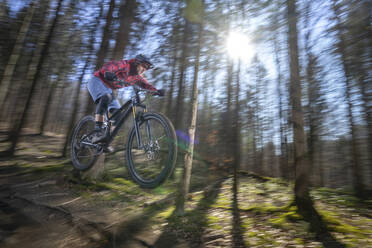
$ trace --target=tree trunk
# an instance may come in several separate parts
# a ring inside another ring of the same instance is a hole
[[[307,63],[306,68],[306,79],[308,103],[306,114],[306,121],[308,125],[309,134],[308,137],[308,148],[310,172],[312,178],[311,182],[316,184],[317,180],[316,174],[322,171],[320,167],[322,163],[318,158],[321,152],[322,152],[320,148],[321,144],[322,129],[324,125],[324,113],[327,107],[323,96],[322,87],[321,77],[320,73],[322,68],[320,67],[317,56],[312,52],[312,48],[316,43],[309,38],[312,36],[313,29],[310,25],[311,9],[311,4],[310,0],[306,5],[305,10],[304,26],[305,30],[304,45]],[[323,180],[318,177],[319,181]],[[318,176],[323,176],[319,174]]]
[[[22,106],[20,119],[14,124],[14,128],[12,129],[10,134],[11,146],[8,150],[4,152],[4,155],[11,156],[14,154],[16,146],[17,145],[21,130],[25,120],[31,101],[37,81],[41,73],[41,68],[43,63],[47,56],[51,41],[54,30],[59,19],[59,15],[62,5],[63,0],[59,0],[57,6],[54,19],[53,18],[52,23],[48,31],[44,42],[41,41],[38,45],[40,48],[40,58],[38,54],[34,55],[36,60],[31,65],[31,67],[35,66],[35,68],[30,68],[27,74],[27,80],[31,80],[31,87],[28,94],[25,104]]]
[[[174,37],[176,37],[178,33],[177,25],[176,24],[173,28],[172,33],[172,39],[171,39],[174,44],[175,47],[173,49],[171,58],[169,58],[169,61],[172,66],[172,70],[171,74],[170,83],[169,81],[170,88],[168,92],[168,97],[167,101],[163,101],[166,103],[165,109],[167,116],[171,117],[172,120],[173,118],[173,112],[172,114],[173,106],[173,98],[175,79],[176,77],[178,60],[177,55],[179,43],[178,39]]]
[[[315,148],[317,144],[317,129],[319,128],[316,124],[314,119],[315,115],[319,115],[322,113],[316,113],[315,114],[313,105],[315,105],[316,100],[314,95],[313,88],[317,86],[311,84],[314,84],[314,72],[312,54],[308,52],[307,57],[308,62],[306,70],[306,80],[308,84],[307,91],[308,89],[308,99],[309,103],[308,108],[308,126],[309,130],[308,139],[308,150],[309,166],[310,166],[309,170],[311,171],[310,174],[312,175],[314,171],[315,161],[314,163],[315,157]]]
[[[317,238],[321,240],[325,247],[344,247],[344,245],[338,242],[332,236],[328,231],[326,225],[322,220],[321,216],[317,213],[312,200],[309,194],[309,170],[306,152],[306,139],[304,129],[304,121],[301,103],[301,85],[299,71],[298,45],[297,36],[298,38],[297,27],[296,0],[287,0],[288,22],[288,37],[289,49],[290,67],[290,95],[292,111],[293,134],[294,152],[295,178],[295,187],[294,191],[295,195],[295,203],[298,207],[298,211],[306,221],[310,222],[312,230],[316,231]]]
[[[258,88],[259,80],[257,75],[256,74],[255,87],[253,101],[254,102],[253,106],[253,132],[254,138],[253,136],[254,158],[254,162],[255,172],[261,175],[262,175],[261,153],[259,151],[258,146],[259,148],[260,138],[260,123],[259,114],[260,110],[259,101],[259,92]]]
[[[177,63],[177,59],[175,58],[174,57],[174,62],[172,68],[171,76],[169,84],[170,85],[168,93],[168,97],[166,106],[165,107],[165,111],[168,117],[169,116],[173,116],[172,110],[173,108],[172,104],[173,100],[174,84],[176,72]]]
[[[95,70],[97,70],[103,66],[105,58],[106,54],[107,56],[109,45],[109,41],[111,29],[111,25],[113,18],[113,13],[115,6],[115,0],[111,0],[110,2],[109,9],[106,16],[106,22],[105,26],[103,30],[102,41],[101,39],[100,47],[97,53],[96,63]],[[89,115],[93,113],[95,105],[88,91],[87,93],[86,102],[85,107],[86,105],[85,111],[85,115]]]
[[[78,111],[80,106],[80,97],[81,87],[83,80],[85,74],[91,61],[92,53],[94,50],[94,44],[96,31],[99,24],[99,20],[101,17],[103,7],[101,3],[100,10],[100,14],[96,19],[96,21],[92,28],[89,43],[87,58],[78,81],[79,81],[78,85],[73,98],[74,103],[72,104],[73,108],[71,115],[71,118],[68,126],[64,144],[62,152],[62,157],[66,157],[67,153],[67,150],[76,120],[78,115]]]
[[[6,105],[4,103],[7,92],[7,91],[12,80],[16,65],[20,56],[25,38],[27,34],[34,12],[35,8],[33,2],[31,2],[26,15],[22,23],[22,25],[19,31],[11,54],[7,64],[4,71],[3,77],[0,83],[0,85],[2,89],[0,92],[0,101],[2,108]]]
[[[115,0],[111,0],[110,2],[109,9],[106,16],[106,22],[105,26],[103,30],[102,41],[101,39],[100,47],[97,53],[96,67],[95,68],[96,70],[100,68],[104,63],[105,56],[107,55],[109,44],[110,33],[111,29],[111,25],[113,17],[113,13],[115,6]]]
[[[192,96],[191,121],[188,132],[189,138],[189,143],[186,151],[185,158],[185,162],[183,176],[180,186],[180,190],[176,204],[176,212],[179,216],[184,214],[184,206],[189,192],[189,188],[191,176],[193,157],[194,145],[196,125],[197,114],[198,104],[198,80],[199,64],[201,45],[202,39],[203,25],[199,23],[198,38],[198,42],[195,61],[193,83]]]
[[[240,168],[241,154],[241,128],[239,115],[240,113],[240,102],[239,98],[240,90],[240,70],[241,62],[240,60],[238,61],[237,70],[236,84],[235,91],[235,104],[233,132],[233,138],[234,160],[233,164],[234,168],[234,182],[236,185],[236,190],[238,187],[238,169]]]
[[[303,202],[307,202],[310,198],[309,193],[309,170],[306,155],[306,141],[304,129],[304,121],[301,103],[301,85],[299,72],[298,43],[296,3],[295,0],[287,0],[288,20],[288,39],[289,47],[290,69],[290,94],[292,109],[292,118],[294,137],[294,160],[296,172],[295,185],[295,200],[299,208],[303,208]]]
[[[233,162],[233,139],[232,137],[233,133],[231,129],[233,123],[232,118],[233,117],[232,110],[233,88],[232,90],[233,70],[233,61],[228,57],[227,67],[226,90],[227,97],[226,102],[226,109],[222,116],[222,126],[220,132],[221,132],[222,144],[223,145],[221,154],[223,158],[225,164],[230,166]]]
[[[0,4],[0,21],[2,21],[6,19],[8,19],[8,13],[7,4],[7,0],[3,0],[5,1],[1,1]]]
[[[48,96],[45,104],[44,105],[44,109],[42,119],[40,123],[39,130],[39,135],[44,135],[45,130],[47,122],[51,114],[54,113],[55,115],[53,119],[55,123],[54,124],[51,130],[56,131],[55,125],[57,121],[58,114],[60,114],[60,106],[62,102],[64,88],[61,89],[61,93],[56,96],[57,92],[60,87],[66,87],[63,85],[66,74],[64,73],[65,62],[62,58],[56,61],[56,69],[55,73],[59,73],[56,82],[52,83],[52,84],[48,92]],[[73,32],[72,34],[64,38],[64,42],[67,46],[63,49],[66,51],[66,58],[71,52],[71,46],[69,41],[71,41],[75,35]],[[51,109],[53,104],[53,100],[55,100],[58,99],[57,107],[57,111],[52,112]]]
[[[37,112],[37,119],[39,122],[38,131],[40,135],[40,131],[41,123],[42,121],[45,108],[45,103],[48,97],[49,93],[50,89],[51,91],[52,86],[49,82],[49,78],[48,78],[52,70],[52,65],[50,64],[53,64],[52,59],[50,63],[46,63],[46,67],[47,67],[45,70],[46,72],[39,86],[40,92],[40,97],[38,101]]]
[[[69,145],[70,138],[72,134],[73,130],[77,117],[77,115],[80,103],[79,99],[80,95],[82,81],[89,63],[86,60],[83,70],[79,79],[79,82],[75,91],[75,93],[72,99],[73,99],[74,102],[72,106],[73,106],[73,110],[71,114],[71,119],[68,126],[64,144],[62,152],[62,157],[66,157],[68,145]]]
[[[123,1],[123,0],[122,1],[119,11],[120,26],[117,34],[115,48],[114,47],[113,58],[115,60],[119,60],[123,59],[123,57],[124,53],[129,41],[130,36],[131,26],[135,19],[135,17],[137,13],[137,4],[136,0],[127,0]]]
[[[178,91],[176,103],[174,112],[175,114],[175,128],[180,130],[181,126],[184,108],[184,95],[185,73],[187,65],[186,59],[187,55],[188,46],[187,46],[189,34],[190,33],[189,28],[189,24],[187,20],[185,20],[184,30],[182,42],[182,51],[180,61],[179,77],[178,84]]]
[[[283,97],[282,90],[282,76],[280,64],[280,59],[279,54],[281,50],[280,45],[280,43],[278,43],[278,33],[275,29],[275,33],[273,38],[275,58],[275,64],[277,72],[277,85],[278,107],[279,116],[280,134],[280,149],[281,153],[280,158],[280,171],[281,177],[289,179],[288,178],[288,162],[286,145],[285,140],[285,136],[283,118],[283,111],[284,111],[282,102]],[[277,25],[278,21],[278,17],[276,14],[275,16],[273,25]]]
[[[338,50],[341,56],[342,63],[345,80],[345,93],[347,104],[347,112],[349,128],[351,132],[351,149],[352,161],[353,181],[354,189],[358,197],[364,197],[364,189],[363,180],[360,167],[360,159],[359,150],[357,142],[355,122],[355,118],[353,113],[352,90],[351,73],[348,61],[348,56],[346,50],[346,46],[347,46],[345,38],[342,32],[343,29],[340,17],[339,8],[335,0],[334,0],[332,6],[336,20],[336,27],[338,39]]]
[[[60,75],[59,75],[56,81],[50,83],[52,84],[48,90],[47,95],[48,93],[46,101],[44,105],[44,109],[41,121],[39,127],[39,133],[40,135],[44,135],[47,123],[48,117],[49,119],[50,110],[52,103],[52,98],[53,100],[55,93],[56,95],[56,90],[57,90],[60,77]]]
[[[361,102],[362,110],[367,126],[367,152],[372,150],[372,79],[370,74],[368,73],[372,71],[372,28],[371,24],[372,20],[372,15],[371,11],[372,7],[372,3],[367,1],[354,1],[350,4],[352,10],[349,17],[351,21],[356,23],[349,28],[349,35],[354,39],[351,47],[353,53],[352,60],[353,69],[351,69],[354,75],[355,80],[357,81],[361,96],[362,104]],[[367,164],[369,164],[371,177],[370,180],[372,179],[372,153],[368,152],[367,157]]]
[[[53,113],[55,115],[51,118],[53,122],[51,123],[52,125],[50,129],[51,132],[58,134],[58,130],[60,125],[64,125],[63,124],[60,119],[63,114],[64,101],[64,97],[67,86],[65,83],[66,77],[65,73],[63,72],[60,82],[57,87],[57,92],[56,90],[57,95],[53,98],[55,101],[54,108],[55,106]]]

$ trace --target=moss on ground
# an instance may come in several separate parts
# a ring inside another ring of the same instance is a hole
[[[316,240],[315,234],[311,232],[310,226],[298,213],[296,206],[293,206],[293,184],[282,179],[244,175],[239,178],[240,186],[238,192],[238,211],[232,211],[233,196],[232,191],[232,177],[223,183],[217,196],[211,201],[206,200],[204,191],[194,192],[187,202],[186,214],[181,217],[174,215],[174,206],[167,203],[155,204],[151,203],[169,196],[177,190],[178,182],[182,171],[180,166],[176,170],[176,180],[169,180],[164,184],[152,190],[146,190],[141,188],[129,178],[121,157],[111,157],[108,161],[103,180],[96,182],[81,181],[73,177],[71,172],[72,166],[67,164],[67,160],[45,158],[45,155],[52,155],[57,153],[58,149],[43,147],[40,141],[37,147],[25,146],[18,152],[28,154],[39,151],[32,159],[21,158],[3,162],[4,166],[16,168],[15,173],[28,173],[34,178],[49,175],[54,176],[58,173],[65,175],[63,186],[82,197],[84,201],[97,206],[96,202],[103,202],[108,206],[118,207],[123,215],[134,212],[144,216],[150,216],[147,225],[164,224],[164,231],[176,233],[178,237],[197,244],[215,237],[222,237],[223,243],[215,246],[232,247],[233,226],[236,219],[240,219],[240,229],[247,247],[322,247],[321,243]],[[316,207],[332,235],[339,241],[350,247],[372,247],[372,230],[370,202],[362,202],[348,191],[323,188],[318,188],[311,191]],[[192,174],[191,187],[200,190],[209,183],[206,178],[211,176],[205,163],[199,162]]]
[[[175,208],[176,207],[172,206],[168,208],[167,208],[164,210],[158,213],[155,217],[156,218],[163,220],[165,220],[170,217],[175,209]]]
[[[359,228],[345,223],[341,221],[339,216],[333,212],[332,212],[325,210],[319,210],[319,212],[322,217],[322,218],[326,223],[331,231],[333,231],[346,234],[351,233],[359,237],[360,238],[366,238],[366,231],[370,233],[372,233],[370,230],[363,231]]]

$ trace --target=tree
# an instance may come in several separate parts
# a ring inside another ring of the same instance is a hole
[[[184,22],[184,27],[182,40],[181,47],[181,54],[179,66],[179,70],[178,87],[175,109],[174,114],[175,112],[175,120],[174,124],[176,129],[180,129],[181,127],[182,120],[184,108],[185,83],[187,63],[188,49],[188,42],[190,31],[189,26],[190,26],[189,22],[186,18]]]
[[[189,190],[190,181],[192,168],[193,156],[195,136],[196,124],[198,105],[198,81],[199,65],[201,45],[202,41],[203,27],[203,12],[200,14],[201,22],[198,26],[198,40],[195,58],[194,73],[192,91],[192,99],[191,118],[190,125],[188,130],[189,142],[185,155],[185,163],[183,173],[183,177],[181,181],[180,188],[176,204],[176,213],[180,215],[184,215],[184,205],[186,201]]]
[[[290,97],[292,109],[293,138],[294,148],[294,161],[296,173],[295,180],[295,187],[294,191],[295,197],[295,204],[297,205],[299,213],[303,216],[305,220],[309,221],[318,238],[321,239],[325,246],[334,247],[345,247],[331,236],[327,230],[327,226],[323,222],[321,217],[316,210],[309,193],[309,170],[306,151],[306,138],[304,128],[304,120],[301,103],[301,86],[299,69],[298,44],[297,19],[296,6],[296,0],[287,0],[288,35],[288,39],[290,78]]]
[[[130,33],[131,29],[131,25],[134,21],[137,13],[138,4],[137,4],[136,0],[122,0],[121,7],[120,5],[119,12],[120,26],[117,34],[115,46],[113,53],[113,59],[116,60],[121,60],[123,57],[126,48],[129,41]]]
[[[67,150],[76,120],[77,119],[78,111],[80,104],[80,96],[81,88],[84,76],[85,75],[89,65],[92,60],[92,54],[94,50],[94,42],[97,28],[99,24],[99,20],[102,12],[103,7],[101,4],[100,9],[101,13],[97,17],[95,21],[95,23],[90,31],[91,35],[89,41],[87,54],[82,71],[82,72],[78,80],[78,84],[75,91],[73,98],[74,103],[72,104],[73,108],[70,119],[64,144],[62,152],[62,157],[66,157],[67,153]]]
[[[35,69],[31,68],[29,71],[27,79],[31,81],[31,87],[28,94],[25,104],[22,106],[20,119],[15,123],[13,128],[10,134],[11,146],[8,150],[3,153],[7,156],[11,156],[14,154],[15,150],[20,134],[23,125],[26,118],[26,115],[30,106],[31,101],[37,81],[41,72],[41,68],[43,63],[46,58],[51,42],[53,33],[59,18],[59,16],[62,5],[63,0],[59,0],[57,6],[54,19],[52,20],[50,28],[47,31],[45,41],[40,40],[39,44],[40,50],[40,54],[34,55],[37,56],[34,62],[31,66],[35,66]]]
[[[274,51],[276,71],[277,74],[276,83],[278,106],[280,141],[280,152],[281,150],[280,159],[280,172],[282,177],[289,179],[288,166],[288,159],[286,127],[287,123],[284,118],[286,109],[284,107],[284,96],[282,92],[284,77],[282,70],[281,63],[281,57],[280,57],[282,49],[281,47],[280,36],[281,31],[280,28],[280,6],[275,4],[271,20],[272,32],[273,35],[272,40]]]
[[[99,69],[104,63],[105,56],[107,55],[109,46],[109,40],[111,31],[111,27],[113,18],[113,13],[115,6],[115,0],[110,0],[109,9],[107,13],[105,18],[106,22],[103,31],[102,39],[101,40],[99,49],[97,53],[97,56],[95,66],[95,70]],[[86,105],[85,114],[88,115],[92,113],[95,105],[88,92],[88,95],[86,99]]]
[[[294,143],[294,159],[296,172],[295,185],[295,201],[299,208],[304,209],[310,198],[309,193],[309,170],[306,155],[306,139],[304,129],[304,122],[301,101],[301,89],[299,61],[298,56],[298,43],[296,1],[294,0],[287,0],[288,22],[288,35],[290,67],[290,94],[292,109],[292,116]]]
[[[7,64],[5,68],[3,77],[0,83],[0,87],[1,85],[2,89],[0,92],[0,101],[2,108],[4,105],[5,97],[6,97],[8,90],[10,84],[12,80],[14,71],[21,53],[21,52],[25,38],[29,28],[34,13],[35,7],[33,2],[31,2],[26,15],[22,23],[22,25],[19,31],[9,59]]]
[[[332,8],[336,21],[335,28],[337,36],[337,50],[341,58],[342,67],[343,67],[344,78],[345,94],[347,106],[347,112],[349,129],[351,134],[351,150],[352,160],[353,182],[355,191],[357,196],[363,197],[365,192],[360,166],[360,156],[359,149],[357,141],[356,132],[355,117],[353,112],[352,87],[353,89],[352,80],[352,75],[350,66],[350,62],[347,51],[347,43],[344,32],[343,33],[344,28],[340,16],[340,7],[336,0],[333,0],[332,4]]]
[[[171,51],[172,57],[168,58],[171,65],[171,76],[169,82],[169,90],[167,95],[166,108],[166,112],[168,116],[173,116],[173,96],[175,85],[178,61],[177,55],[179,44],[178,34],[179,30],[179,24],[175,23],[173,26],[171,34],[171,43],[169,44]]]
[[[50,85],[47,90],[47,94],[46,101],[42,103],[44,103],[44,108],[42,112],[41,120],[39,126],[39,134],[44,135],[48,121],[53,120],[53,132],[55,132],[57,124],[62,122],[57,119],[62,117],[61,111],[62,109],[64,97],[64,91],[67,86],[65,83],[66,78],[71,68],[71,56],[77,52],[74,49],[74,41],[79,37],[78,34],[79,30],[74,27],[68,32],[64,32],[58,36],[54,43],[57,47],[54,56],[61,57],[54,62],[54,67],[47,64],[48,70],[52,67],[52,73],[55,73],[57,75],[57,79],[49,83]],[[66,22],[70,24],[70,20],[72,19],[75,9],[75,2],[71,1],[69,7],[64,16],[59,26],[66,26]],[[49,62],[53,61],[53,58],[49,58]],[[54,106],[53,102],[54,101],[58,102]],[[46,74],[48,80],[49,73]],[[55,106],[56,110],[52,111]]]
[[[253,158],[253,168],[256,173],[263,174],[263,150],[264,148],[263,131],[266,127],[267,123],[265,122],[264,105],[265,98],[264,94],[267,83],[266,76],[267,78],[267,71],[260,59],[255,55],[253,59],[249,69],[249,73],[252,79],[253,83],[249,90],[248,98],[249,112],[249,116],[250,124],[252,132]]]
[[[361,96],[361,104],[363,115],[367,128],[367,142],[366,146],[368,151],[372,150],[372,83],[371,85],[372,77],[369,72],[372,70],[372,50],[371,46],[372,42],[372,28],[371,24],[372,20],[371,8],[372,8],[371,2],[367,1],[350,1],[345,23],[345,31],[349,41],[348,48],[350,52],[350,64],[352,76],[356,82]],[[370,166],[370,171],[372,174],[372,154],[368,152],[367,157],[367,162]]]
[[[315,44],[317,44],[317,38],[313,41],[312,37],[313,33],[313,29],[310,25],[311,7],[311,1],[306,4],[304,23],[305,29],[305,51],[307,63],[305,76],[307,84],[307,93],[308,103],[306,107],[306,119],[308,124],[309,130],[307,142],[308,143],[309,165],[312,172],[317,172],[319,175],[319,179],[320,185],[323,185],[323,168],[321,159],[316,158],[317,154],[321,158],[322,148],[322,144],[321,140],[323,125],[324,127],[325,112],[327,108],[324,95],[322,91],[322,82],[320,78],[323,78],[322,72],[322,68],[319,64],[319,60],[312,50]],[[316,23],[312,23],[313,27]],[[318,170],[314,169],[318,168]]]
[[[106,22],[103,32],[102,38],[101,40],[99,49],[97,53],[96,64],[95,68],[96,70],[100,68],[104,63],[105,56],[107,55],[109,43],[109,39],[110,35],[112,22],[113,18],[113,13],[115,6],[115,0],[110,0],[109,9],[107,13],[105,18]]]
[[[11,24],[12,20],[10,16],[9,15],[9,8],[6,0],[0,2],[0,37],[2,37],[0,40],[0,57],[1,55],[0,64],[0,77],[2,80],[5,66],[6,66],[8,59],[9,55],[10,57],[9,51],[14,43],[14,40],[12,36],[12,31]]]

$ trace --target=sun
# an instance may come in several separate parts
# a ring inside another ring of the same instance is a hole
[[[246,62],[248,63],[254,55],[254,51],[253,46],[252,46],[248,37],[242,33],[238,32],[234,31],[236,32],[230,32],[226,41],[226,44],[227,50],[230,56],[235,59],[241,59]]]

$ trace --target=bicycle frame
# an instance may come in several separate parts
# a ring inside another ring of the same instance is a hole
[[[140,150],[142,147],[142,143],[141,138],[139,134],[139,129],[138,122],[140,115],[137,115],[136,111],[136,107],[138,107],[143,108],[146,113],[147,109],[146,105],[142,104],[140,98],[138,94],[138,90],[134,89],[135,95],[129,100],[120,107],[121,108],[117,110],[109,117],[106,113],[106,117],[108,122],[117,116],[120,115],[120,117],[117,122],[115,128],[110,135],[107,144],[110,144],[114,138],[117,134],[119,130],[130,114],[130,112],[132,112],[134,120],[133,119],[136,135],[136,136],[138,147]],[[149,125],[147,125],[147,129],[146,129],[149,136],[150,140],[152,140],[151,130]]]

